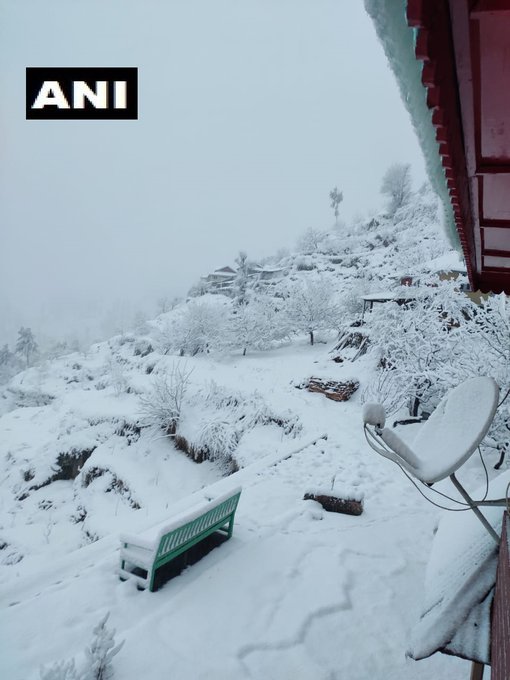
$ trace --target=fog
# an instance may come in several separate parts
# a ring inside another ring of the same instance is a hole
[[[0,190],[0,343],[14,341],[19,325],[27,325],[43,336],[76,336],[88,341],[107,333],[122,316],[125,324],[138,309],[148,316],[155,315],[157,298],[184,295],[201,275],[232,262],[241,248],[254,260],[292,246],[307,228],[327,229],[334,221],[327,194],[335,185],[345,193],[339,216],[346,222],[383,206],[380,185],[385,169],[394,161],[412,163],[415,186],[425,180],[423,160],[396,85],[361,0],[60,0],[1,2],[0,66],[2,140]],[[136,66],[139,70],[139,121],[25,121],[25,68],[29,66]]]

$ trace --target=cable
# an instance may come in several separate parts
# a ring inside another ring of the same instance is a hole
[[[488,494],[489,488],[489,478],[487,468],[483,458],[482,452],[480,446],[477,446],[478,450],[481,461],[484,469],[486,481],[486,489],[484,495],[482,499],[482,502],[486,500]]]
[[[372,433],[365,423],[364,430],[367,442],[371,448],[396,464],[424,498],[436,507],[449,511],[460,511],[471,510],[471,505],[453,498],[442,492],[431,487],[427,487],[433,492],[445,498],[451,502],[464,507],[460,508],[450,508],[436,503],[425,494],[423,492],[413,479],[403,467],[395,458],[394,452],[381,444],[374,433]],[[378,447],[369,441],[367,434],[378,444]]]
[[[399,463],[395,463],[402,471],[407,478],[408,478],[422,496],[430,503],[436,507],[447,511],[456,512],[462,512],[466,511],[471,510],[471,506],[451,498],[432,488],[430,489],[447,498],[453,502],[455,502],[461,505],[465,505],[467,507],[457,508],[452,508],[445,506],[439,504],[432,500],[427,496],[424,493],[409,474],[407,472]]]
[[[506,393],[504,397],[498,404],[496,408],[496,410],[502,405],[509,395],[510,393],[510,388],[509,388]]]

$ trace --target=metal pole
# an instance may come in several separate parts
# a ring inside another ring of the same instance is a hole
[[[484,665],[480,663],[476,662],[473,662],[471,668],[470,680],[481,680],[483,679],[484,671]]]
[[[500,538],[499,536],[484,516],[477,507],[475,503],[468,493],[460,483],[456,477],[454,473],[450,474],[450,479],[461,495],[487,530],[499,546]]]

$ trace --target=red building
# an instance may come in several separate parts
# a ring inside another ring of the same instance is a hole
[[[405,102],[409,110],[426,158],[429,175],[444,204],[446,223],[452,226],[463,252],[473,290],[510,293],[510,0],[365,0],[366,5],[396,76]]]

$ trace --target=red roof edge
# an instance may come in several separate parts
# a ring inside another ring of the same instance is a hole
[[[474,230],[465,153],[463,144],[462,121],[458,98],[458,87],[450,19],[448,4],[445,0],[407,0],[407,16],[408,24],[417,30],[415,52],[417,59],[423,61],[422,82],[427,92],[427,104],[432,113],[432,123],[435,128],[442,163],[445,173],[445,179],[449,192],[456,227],[466,263],[467,272],[473,291],[480,288],[475,260]]]

